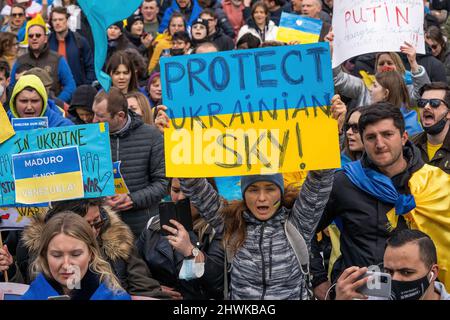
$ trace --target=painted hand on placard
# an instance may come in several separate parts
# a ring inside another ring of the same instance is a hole
[[[4,155],[0,155],[0,176],[4,176],[12,174],[12,165],[9,155],[5,154]]]
[[[100,175],[100,168],[99,155],[88,152],[81,156],[81,163],[83,176],[88,178],[85,179],[84,188],[85,192],[98,192],[102,193],[105,187],[112,175],[112,172],[108,171],[101,176]]]

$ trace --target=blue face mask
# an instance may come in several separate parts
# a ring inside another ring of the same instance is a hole
[[[184,280],[188,280],[197,279],[203,276],[204,272],[204,263],[197,263],[196,264],[195,259],[184,259],[183,262],[182,267],[179,274],[179,279]]]

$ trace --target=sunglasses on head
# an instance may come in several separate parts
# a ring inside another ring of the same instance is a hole
[[[419,108],[423,108],[427,105],[430,104],[431,107],[435,109],[439,107],[441,104],[442,103],[446,105],[448,108],[448,105],[444,100],[440,99],[423,99],[421,98],[417,100],[417,105]]]
[[[352,123],[354,124],[346,124],[345,127],[345,132],[349,130],[350,129],[352,129],[352,132],[356,134],[360,133],[359,132],[358,125],[357,123]]]
[[[28,37],[32,39],[35,38],[39,39],[40,38],[44,35],[39,33],[37,34],[29,34]]]

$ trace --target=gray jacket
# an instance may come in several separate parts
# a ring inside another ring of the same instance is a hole
[[[256,299],[274,299],[278,300],[295,299],[301,299],[306,295],[304,279],[294,252],[288,241],[284,229],[284,224],[289,215],[292,222],[302,235],[309,249],[312,238],[330,193],[334,175],[334,170],[326,170],[322,171],[310,171],[291,211],[282,206],[272,218],[266,221],[257,220],[250,212],[244,212],[244,218],[247,226],[244,244],[238,250],[231,261],[230,282],[231,300]],[[205,179],[182,179],[181,184],[182,190],[191,200],[200,213],[218,233],[222,233],[224,228],[224,222],[220,212],[224,204],[212,187]]]
[[[150,217],[158,213],[158,204],[167,191],[168,181],[165,177],[165,168],[163,138],[159,131],[154,127],[143,123],[143,121],[134,112],[130,112],[130,119],[124,129],[116,133],[110,134],[110,141],[113,162],[121,160],[121,172],[128,188],[133,205],[131,210],[119,212],[122,219],[130,228],[137,239],[140,234],[145,228],[146,224]]]
[[[368,89],[361,78],[356,77],[343,71],[340,66],[333,69],[333,79],[336,93],[343,95],[356,101],[356,106],[362,106],[371,104],[370,98],[370,94]],[[422,86],[431,82],[430,81],[427,72],[422,66],[419,66],[421,71],[417,74],[411,74],[413,83],[412,85],[407,85],[412,105],[414,105],[416,100],[420,97],[419,91]]]

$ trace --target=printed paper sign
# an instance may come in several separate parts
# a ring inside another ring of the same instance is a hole
[[[168,106],[168,114],[171,120],[170,127],[165,132],[166,175],[172,177],[212,177],[299,171],[339,167],[340,163],[337,122],[330,117],[330,100],[334,93],[329,47],[328,42],[304,45],[262,48],[258,49],[182,56],[162,59],[160,63],[164,105]]]
[[[322,27],[323,22],[319,19],[316,19],[304,16],[283,12],[282,11],[280,23],[277,34],[276,40],[288,43],[292,41],[298,41],[302,44],[317,43],[319,40],[320,34]]]
[[[333,27],[334,35],[333,68],[338,66],[348,59],[362,54],[374,52],[396,52],[400,51],[400,47],[406,41],[415,47],[418,53],[425,54],[424,33],[423,29],[424,13],[424,6],[422,0],[393,0],[389,1],[381,0],[334,0],[333,7]]]
[[[83,181],[78,146],[12,155],[15,184],[16,200],[17,203],[31,204],[36,203],[71,199],[84,197]]]
[[[113,163],[113,168],[114,180],[115,190],[116,194],[128,194],[129,190],[121,173],[120,167],[121,165],[121,161],[118,161]]]
[[[20,131],[36,129],[48,128],[48,117],[37,117],[33,118],[12,118],[12,124],[15,131]]]

